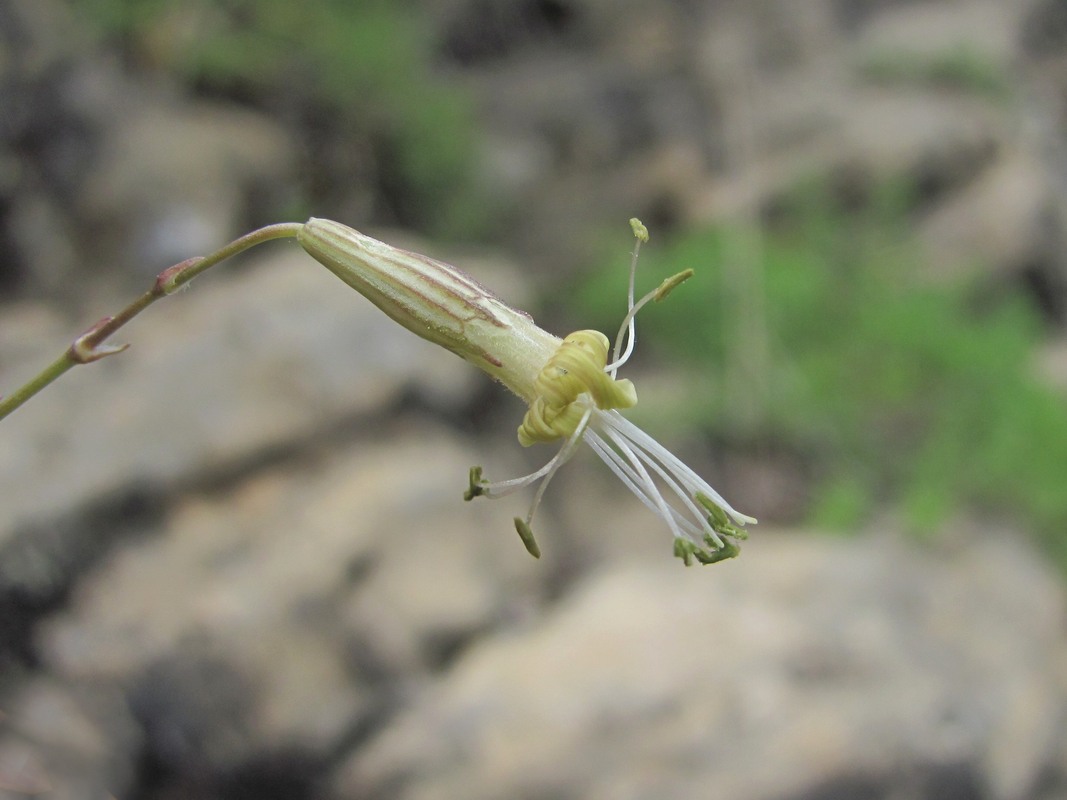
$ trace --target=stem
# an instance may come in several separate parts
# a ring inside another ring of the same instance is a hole
[[[113,316],[105,317],[77,337],[66,351],[29,381],[10,395],[0,398],[0,421],[74,366],[89,363],[124,351],[129,345],[105,345],[105,340],[122,327],[155,301],[173,293],[209,268],[251,247],[274,239],[295,237],[303,226],[299,223],[280,223],[262,228],[245,235],[204,257],[192,258],[168,268],[159,274],[151,288]]]

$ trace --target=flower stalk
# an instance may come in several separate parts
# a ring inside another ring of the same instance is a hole
[[[129,345],[111,345],[106,343],[107,339],[156,301],[171,294],[211,267],[258,244],[278,238],[295,237],[302,226],[297,223],[281,223],[256,230],[239,238],[207,256],[188,259],[164,270],[156,278],[151,288],[114,315],[105,317],[90,327],[75,339],[67,350],[25,384],[7,396],[0,397],[0,421],[75,366],[94,362],[125,351]]]

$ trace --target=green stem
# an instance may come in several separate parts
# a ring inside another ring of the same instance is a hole
[[[128,345],[114,346],[105,344],[106,339],[122,327],[155,301],[174,292],[209,268],[251,247],[274,239],[295,237],[303,226],[299,223],[282,223],[262,228],[245,235],[205,257],[188,259],[165,270],[158,275],[152,287],[115,315],[103,318],[75,339],[67,350],[28,382],[9,395],[0,398],[0,419],[4,418],[77,364],[86,364],[123,351]]]

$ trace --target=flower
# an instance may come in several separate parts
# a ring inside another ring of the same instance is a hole
[[[621,325],[608,363],[609,341],[600,331],[580,330],[561,340],[539,328],[528,314],[510,307],[472,278],[451,265],[387,245],[337,223],[313,218],[302,227],[297,240],[313,257],[411,331],[458,354],[507,386],[530,406],[517,432],[522,446],[563,440],[559,451],[541,469],[522,477],[492,483],[484,478],[481,467],[471,467],[466,501],[478,496],[497,498],[539,483],[526,517],[515,519],[515,527],[528,551],[537,558],[541,554],[531,529],[532,519],[552,478],[584,441],[640,500],[664,522],[674,537],[674,553],[688,566],[694,560],[707,565],[738,555],[738,541],[747,537],[743,525],[757,521],[737,511],[689,467],[619,412],[638,402],[633,382],[615,377],[634,350],[636,313],[649,302],[658,302],[693,274],[691,269],[665,280],[657,289],[634,303],[634,277],[640,244],[648,239],[647,229],[636,219],[630,221],[637,242],[631,263],[627,313]]]

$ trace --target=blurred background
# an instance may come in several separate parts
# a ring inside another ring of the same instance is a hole
[[[1067,797],[1065,576],[1067,557],[1067,6],[1060,0],[392,0],[0,0],[0,391],[16,389],[90,324],[147,288],[159,270],[265,224],[322,216],[462,266],[556,334],[593,326],[613,335],[624,313],[632,215],[649,225],[638,290],[690,266],[697,277],[639,318],[637,357],[626,369],[642,400],[630,415],[760,523],[737,561],[687,570],[672,556],[669,532],[588,452],[557,476],[535,525],[545,557],[530,560],[511,526],[529,498],[462,503],[471,464],[500,479],[536,469],[552,451],[516,445],[523,405],[459,360],[405,332],[287,242],[269,244],[202,277],[121,331],[129,353],[71,373],[4,422],[0,436],[0,797],[228,800],[454,799],[1007,800]]]

